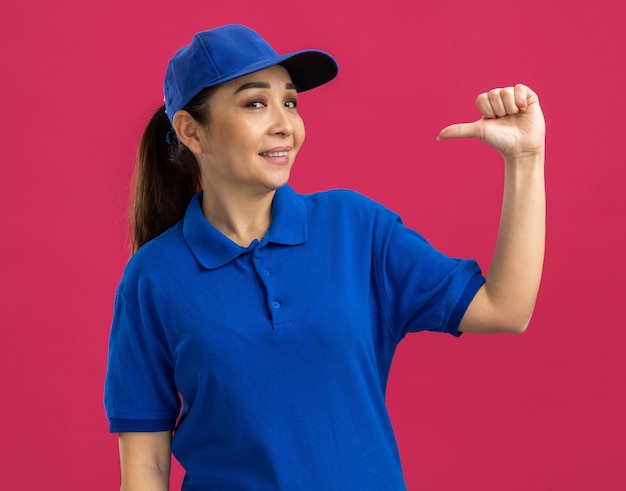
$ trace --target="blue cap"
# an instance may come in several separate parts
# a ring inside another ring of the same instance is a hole
[[[284,66],[288,71],[298,91],[308,90],[330,81],[337,75],[338,69],[336,61],[327,53],[317,50],[306,50],[280,55],[256,32],[242,25],[226,25],[195,34],[190,44],[178,50],[168,65],[164,83],[164,98],[167,114],[171,122],[177,111],[182,109],[202,90],[278,64]]]

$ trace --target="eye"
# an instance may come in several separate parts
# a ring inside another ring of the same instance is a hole
[[[262,108],[264,105],[263,101],[255,100],[246,104],[246,108],[247,107],[255,109]]]
[[[285,107],[292,109],[295,109],[297,106],[297,101],[293,100],[292,100],[285,102]]]

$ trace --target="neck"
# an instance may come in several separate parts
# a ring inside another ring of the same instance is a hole
[[[265,234],[271,222],[271,208],[275,191],[268,192],[254,196],[229,195],[221,195],[208,188],[204,188],[202,205],[203,212],[208,221],[218,230],[234,242],[243,247],[247,247],[254,239],[261,240]]]

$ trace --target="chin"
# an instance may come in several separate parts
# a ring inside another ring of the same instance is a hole
[[[277,189],[283,186],[289,182],[290,172],[287,172],[280,175],[273,176],[266,181],[266,186],[273,190]]]

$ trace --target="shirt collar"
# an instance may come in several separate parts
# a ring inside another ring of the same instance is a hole
[[[246,252],[257,246],[258,242],[254,241],[249,247],[243,247],[235,243],[215,228],[205,217],[202,210],[202,199],[203,193],[201,190],[191,201],[187,209],[183,222],[183,236],[192,253],[203,267],[213,269],[224,265]],[[262,246],[266,243],[276,243],[286,245],[298,245],[307,241],[306,211],[305,206],[300,196],[289,186],[285,185],[276,191],[272,205],[272,222],[265,236],[261,241]]]

